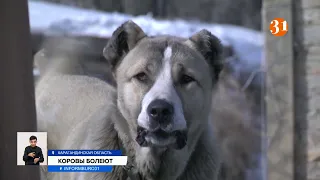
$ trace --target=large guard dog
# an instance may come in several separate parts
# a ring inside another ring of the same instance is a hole
[[[48,131],[48,148],[53,149],[123,149],[133,166],[131,171],[119,166],[115,168],[112,173],[57,173],[47,174],[47,179],[52,180],[93,179],[98,180],[129,179],[172,180],[217,180],[220,162],[217,145],[210,119],[212,92],[219,78],[219,74],[222,68],[221,55],[222,47],[219,40],[209,32],[205,30],[200,31],[188,39],[184,39],[170,36],[149,37],[134,22],[128,21],[117,29],[104,49],[103,53],[110,64],[117,83],[117,89],[107,83],[96,78],[76,75],[47,74],[40,79],[36,88],[36,100],[38,124],[39,131]]]

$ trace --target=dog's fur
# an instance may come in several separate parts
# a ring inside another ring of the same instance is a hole
[[[69,75],[56,73],[43,75],[36,86],[36,102],[39,131],[48,131],[48,148],[53,149],[118,149],[123,146],[128,156],[133,157],[137,169],[145,179],[155,179],[159,180],[172,179],[194,179],[213,180],[217,179],[220,163],[219,147],[213,132],[212,122],[210,119],[212,92],[219,79],[219,75],[222,68],[221,56],[222,48],[218,39],[206,30],[200,31],[188,39],[167,36],[149,37],[133,21],[128,21],[116,30],[104,50],[104,55],[111,66],[117,85],[116,87],[96,78],[78,75]],[[177,149],[175,147],[178,137],[171,137],[165,140],[155,137],[151,133],[145,137],[146,145],[138,144],[135,139],[138,135],[137,128],[142,127],[150,132],[154,122],[145,115],[146,108],[153,100],[159,98],[173,104],[174,112],[172,119],[168,125],[160,128],[166,131],[181,131],[186,132],[187,144]],[[122,167],[115,167],[112,173],[75,173],[49,174],[46,179],[104,179],[124,179],[126,174]],[[185,77],[182,73],[189,75],[180,83],[180,77]],[[139,76],[141,71],[147,74]],[[53,66],[49,68],[57,68]]]
[[[43,48],[37,52],[34,56],[34,66],[39,72],[40,76],[44,76],[49,73],[50,74],[60,74],[79,75],[83,75],[96,77],[104,80],[113,85],[115,85],[114,79],[111,72],[110,68],[102,54],[100,55],[95,53],[88,50],[88,46],[96,47],[95,42],[93,41],[80,39],[70,38],[61,38],[57,37],[56,39],[52,38],[47,39],[43,41],[41,47]]]

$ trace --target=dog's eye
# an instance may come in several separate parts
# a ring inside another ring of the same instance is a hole
[[[183,75],[182,77],[181,75],[180,82],[180,83],[184,85],[185,84],[187,84],[196,80],[192,77],[187,75]]]
[[[142,82],[146,81],[148,77],[147,77],[146,73],[142,72],[138,73],[137,75],[133,76],[138,80]]]

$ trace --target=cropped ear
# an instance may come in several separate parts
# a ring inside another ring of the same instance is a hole
[[[211,34],[212,33],[207,30],[204,29],[193,35],[187,40],[187,44],[198,50],[203,56],[207,61],[212,68],[214,80],[218,80],[219,76],[220,73],[223,67],[222,57],[223,55],[223,47],[220,40],[215,36]]]
[[[114,69],[125,55],[136,46],[136,45],[142,38],[146,37],[146,35],[140,27],[132,21],[130,20],[124,23],[113,32],[112,36],[103,50],[103,54],[106,59],[113,69]]]

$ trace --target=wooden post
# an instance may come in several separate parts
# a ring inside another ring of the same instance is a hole
[[[268,146],[268,170],[267,172],[268,180],[294,180],[294,100],[293,63],[294,59],[293,48],[293,37],[292,2],[294,0],[263,0],[263,29],[265,33],[265,44],[266,80],[266,84],[265,91],[267,128]],[[290,28],[286,35],[282,37],[277,37],[272,35],[269,30],[269,24],[276,17],[284,18],[287,22]]]
[[[266,33],[266,44],[267,78],[266,96],[267,104],[268,133],[270,140],[268,152],[269,159],[268,163],[268,174],[270,180],[308,180],[312,180],[319,179],[319,170],[320,148],[319,133],[320,125],[319,121],[320,113],[319,103],[320,83],[319,84],[320,72],[320,33],[315,33],[320,30],[319,20],[320,0],[264,0],[264,16],[265,32],[268,32],[269,21],[276,17],[280,17],[284,18],[288,21],[289,31],[285,37],[273,37],[270,33]]]
[[[302,97],[304,101],[302,105],[306,114],[298,120],[304,125],[300,128],[302,133],[298,134],[304,138],[303,143],[308,146],[300,146],[300,150],[308,151],[308,163],[305,157],[300,159],[307,163],[307,168],[305,164],[303,168],[297,167],[300,171],[300,177],[302,174],[300,169],[303,169],[302,173],[307,174],[307,180],[314,180],[320,178],[320,137],[319,139],[320,131],[320,85],[320,33],[316,33],[320,31],[320,0],[299,0],[300,2],[296,9],[297,13],[301,15],[299,24],[301,25],[300,34],[301,40],[300,47],[296,48],[302,58],[300,58],[300,64],[295,67],[302,69],[299,71],[303,72],[303,79],[305,83],[300,86],[301,92],[304,91],[306,95]],[[307,135],[309,141],[305,140]]]
[[[36,131],[36,119],[34,97],[34,89],[32,67],[33,67],[31,51],[30,34],[28,10],[28,1],[24,0],[1,0],[0,3],[0,74],[1,89],[0,87],[0,120],[1,122],[0,127],[1,137],[0,160],[2,164],[0,170],[0,179],[7,180],[11,179],[22,180],[39,180],[39,167],[33,167],[17,166],[17,131]]]

